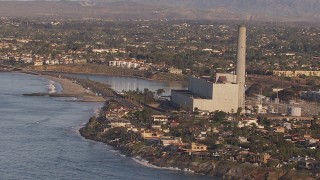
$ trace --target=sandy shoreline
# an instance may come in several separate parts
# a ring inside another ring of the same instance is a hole
[[[64,94],[72,96],[76,98],[80,101],[93,102],[104,102],[105,100],[104,98],[100,96],[96,96],[95,93],[92,92],[86,89],[80,85],[71,81],[71,80],[63,78],[59,78],[47,75],[39,75],[45,78],[61,84],[62,88],[63,88],[61,93]]]

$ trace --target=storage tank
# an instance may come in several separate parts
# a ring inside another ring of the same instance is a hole
[[[300,117],[301,115],[301,108],[300,107],[296,107],[292,106],[293,107],[288,107],[288,114],[289,116],[293,116]]]
[[[271,114],[275,113],[275,110],[273,106],[268,106],[268,113],[273,113]]]

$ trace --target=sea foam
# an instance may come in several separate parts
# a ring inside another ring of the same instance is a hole
[[[158,169],[171,170],[176,171],[180,171],[182,170],[176,167],[161,167],[151,164],[146,160],[141,158],[140,156],[136,156],[136,157],[131,158],[137,163],[146,167]]]
[[[51,80],[50,80],[48,85],[47,85],[49,92],[49,94],[57,93],[56,92],[55,82]]]

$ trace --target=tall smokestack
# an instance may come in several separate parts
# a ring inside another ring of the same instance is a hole
[[[237,61],[236,74],[237,80],[237,84],[239,84],[239,95],[238,93],[239,101],[239,108],[240,106],[243,110],[245,107],[245,66],[246,48],[246,28],[244,25],[240,25],[238,28],[239,36],[238,34]]]

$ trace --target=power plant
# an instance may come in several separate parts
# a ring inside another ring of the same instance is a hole
[[[215,79],[213,80],[207,78],[195,77],[188,77],[188,90],[171,90],[171,101],[176,105],[182,108],[187,110],[192,111],[198,110],[203,111],[213,112],[217,110],[221,111],[230,112],[236,112],[240,106],[243,110],[245,106],[245,77],[246,73],[245,68],[246,46],[246,27],[241,24],[238,28],[238,35],[237,58],[236,75],[227,73],[217,73]]]

